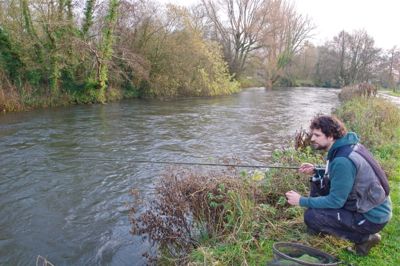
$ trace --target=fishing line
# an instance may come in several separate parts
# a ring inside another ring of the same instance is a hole
[[[136,164],[134,163],[141,164],[153,164],[176,165],[199,166],[222,167],[245,168],[259,168],[282,169],[299,169],[299,166],[272,165],[263,165],[259,164],[255,165],[249,164],[245,164],[223,163],[213,163],[191,162],[165,161],[151,160],[136,160],[130,159],[126,160],[122,159],[116,159],[94,158],[90,157],[82,158],[77,157],[73,158],[62,158],[62,160],[71,160],[88,161],[111,162],[125,163]],[[38,160],[39,158],[35,156],[34,160]],[[47,157],[41,157],[44,158],[49,158]]]

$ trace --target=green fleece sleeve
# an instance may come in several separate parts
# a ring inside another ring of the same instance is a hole
[[[355,180],[356,172],[356,168],[354,164],[347,158],[343,157],[337,157],[331,162],[329,172],[330,179],[331,181],[329,194],[325,196],[315,197],[300,197],[300,206],[304,207],[315,208],[331,208],[335,209],[343,207],[352,189]]]

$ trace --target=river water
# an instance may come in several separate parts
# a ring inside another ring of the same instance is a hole
[[[147,244],[129,233],[130,227],[127,204],[131,199],[129,191],[133,188],[148,192],[165,169],[165,165],[134,163],[133,160],[149,160],[214,163],[223,158],[239,157],[242,163],[257,164],[268,163],[271,152],[279,147],[301,127],[307,127],[309,120],[317,113],[330,113],[332,108],[338,105],[337,90],[317,88],[302,88],[268,91],[262,88],[252,88],[235,95],[225,97],[161,101],[132,100],[103,105],[79,106],[0,115],[0,265],[34,265],[39,254],[56,265],[142,265],[146,263],[140,255],[149,248]]]

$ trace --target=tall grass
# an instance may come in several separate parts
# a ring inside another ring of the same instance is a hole
[[[362,143],[370,149],[381,163],[383,167],[389,176],[394,176],[399,169],[400,147],[400,116],[399,107],[383,99],[377,98],[371,98],[367,99],[357,97],[345,103],[334,113],[344,121],[348,128],[348,129],[358,133]]]
[[[372,149],[376,149],[387,143],[392,143],[397,136],[396,130],[400,125],[400,115],[398,111],[398,107],[384,99],[378,98],[357,98],[344,103],[341,108],[336,111],[336,115],[340,117],[350,129],[358,133],[361,138],[363,143]]]

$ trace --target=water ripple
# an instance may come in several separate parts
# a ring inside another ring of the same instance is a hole
[[[149,244],[129,234],[128,204],[131,199],[129,192],[133,187],[144,193],[150,198],[154,183],[165,170],[166,165],[138,164],[133,160],[149,160],[215,162],[222,158],[238,157],[245,163],[267,162],[272,151],[277,148],[298,129],[307,125],[312,116],[319,112],[328,113],[337,105],[337,91],[314,88],[268,91],[261,88],[254,88],[232,96],[216,98],[190,99],[166,102],[156,101],[128,101],[103,105],[79,106],[0,116],[0,265],[33,265],[37,255],[43,255],[56,265],[142,265],[146,263],[140,255],[151,248]]]

